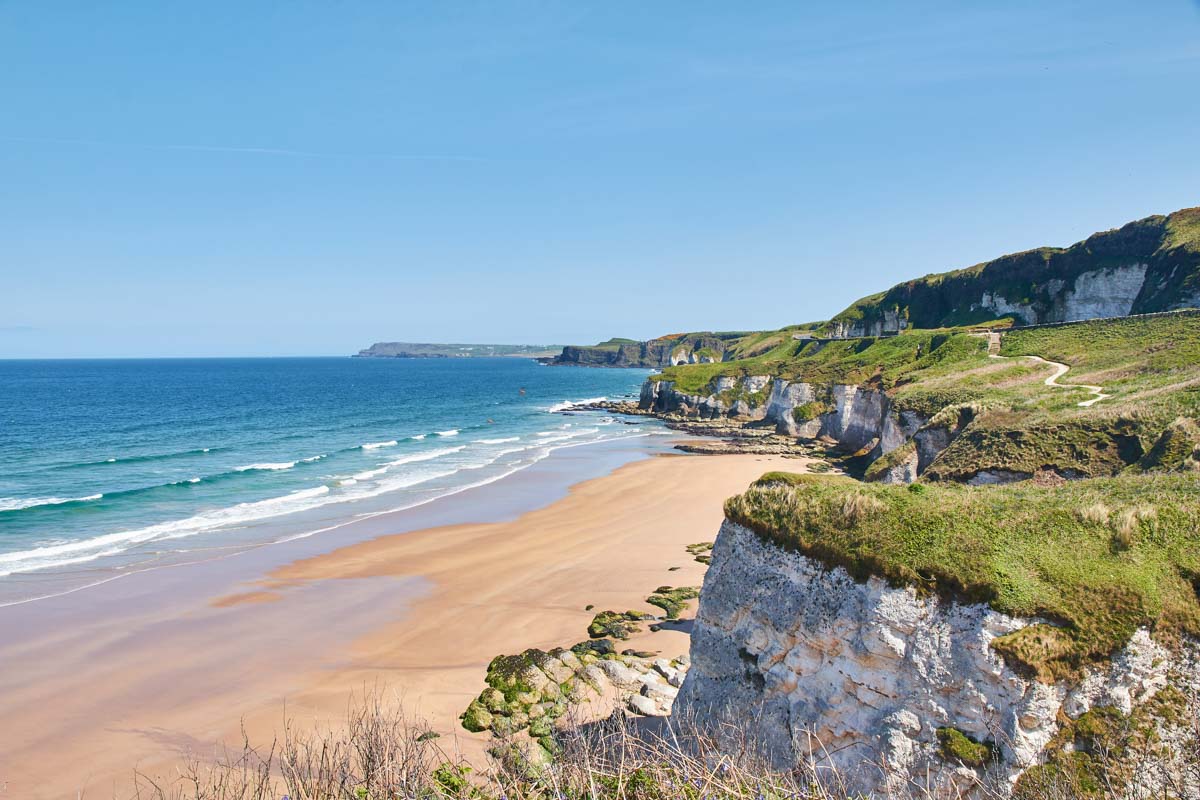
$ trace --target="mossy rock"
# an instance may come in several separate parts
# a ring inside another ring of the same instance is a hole
[[[1078,800],[1099,800],[1106,797],[1103,787],[1096,775],[1092,759],[1088,754],[1076,752],[1058,754],[1054,761],[1031,767],[1020,776],[1013,788],[1012,800],[1042,800],[1048,797],[1069,797]]]
[[[647,603],[663,609],[668,619],[677,619],[679,614],[686,606],[687,601],[699,597],[699,587],[678,587],[662,586],[655,590],[654,594],[647,598]]]
[[[492,728],[494,720],[492,713],[477,698],[469,704],[467,709],[460,717],[461,725],[470,732],[482,732]]]
[[[1200,427],[1195,419],[1180,416],[1165,428],[1138,463],[1136,468],[1142,471],[1192,471],[1200,467]]]
[[[459,718],[467,730],[477,732],[490,729],[505,734],[518,731],[526,727],[532,719],[544,716],[557,716],[555,710],[564,707],[562,684],[575,674],[575,666],[583,666],[578,656],[559,649],[548,652],[536,649],[529,649],[519,654],[498,656],[489,663],[485,680],[487,685]],[[568,666],[567,661],[573,662],[574,666]]]
[[[640,622],[654,617],[643,612],[632,611],[618,612],[607,610],[596,614],[588,628],[588,635],[595,639],[611,637],[615,639],[624,640],[641,630]]]
[[[612,655],[617,653],[615,643],[610,639],[606,637],[577,643],[571,647],[571,651],[583,660],[587,657],[602,657]]]
[[[1110,706],[1095,707],[1074,720],[1066,720],[1056,735],[1046,747],[1047,763],[1028,769],[1015,784],[1013,797],[1017,800],[1033,800],[1053,796],[1100,800],[1112,796],[1111,790],[1120,796],[1144,765],[1144,755],[1162,744],[1159,738],[1160,728],[1190,728],[1189,699],[1174,686],[1166,686],[1127,715]]]
[[[711,563],[711,552],[714,546],[714,542],[703,542],[687,545],[685,548],[687,552],[693,556],[696,562],[707,565]]]
[[[972,768],[979,768],[988,764],[993,759],[993,747],[989,744],[980,742],[956,728],[950,727],[940,727],[936,732],[940,747],[939,751],[942,758],[949,762],[958,762]]]
[[[824,403],[819,401],[811,401],[794,407],[792,411],[792,418],[798,424],[803,424],[812,420],[826,413],[831,409]]]

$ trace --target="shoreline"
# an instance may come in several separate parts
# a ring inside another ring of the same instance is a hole
[[[0,715],[7,723],[0,739],[0,779],[16,797],[71,797],[79,788],[101,796],[128,782],[136,765],[145,774],[165,774],[182,752],[211,753],[216,743],[237,741],[241,724],[252,735],[267,738],[281,726],[284,703],[295,724],[331,723],[341,718],[350,693],[371,686],[402,694],[405,708],[466,749],[480,751],[482,738],[462,731],[456,717],[482,688],[486,665],[494,655],[582,641],[592,615],[583,606],[655,609],[643,602],[658,584],[699,585],[704,568],[682,549],[685,544],[714,538],[726,498],[769,469],[804,463],[765,456],[673,456],[633,459],[626,452],[616,470],[580,481],[530,511],[510,496],[538,484],[538,475],[495,485],[473,504],[462,498],[458,525],[428,524],[399,534],[394,527],[356,541],[327,539],[295,550],[292,558],[203,588],[186,604],[153,605],[171,592],[157,579],[131,593],[137,612],[117,618],[60,611],[58,629],[8,648],[0,681]],[[687,651],[687,633],[666,629],[629,640],[628,646],[675,655]],[[71,774],[64,764],[87,765],[88,774]],[[551,475],[570,463],[546,466]],[[597,454],[575,454],[595,462]]]

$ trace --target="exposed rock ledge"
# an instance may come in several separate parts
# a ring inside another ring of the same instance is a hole
[[[805,442],[832,442],[842,453],[864,455],[869,464],[910,442],[914,442],[893,465],[870,479],[891,483],[910,483],[949,445],[963,425],[949,414],[935,422],[912,411],[894,409],[891,398],[882,389],[841,384],[826,386],[765,376],[732,377],[720,376],[700,396],[677,391],[672,382],[647,380],[643,385],[638,404],[640,412],[655,415],[677,424],[689,421],[694,425],[724,425],[731,429],[751,424],[760,436],[771,431],[796,443],[797,449],[802,450]]]
[[[1186,646],[1187,666],[1140,630],[1105,670],[1093,670],[1078,686],[1047,685],[1014,672],[990,647],[992,639],[1035,622],[1003,615],[984,605],[964,605],[890,587],[878,579],[858,584],[845,572],[769,544],[748,529],[727,521],[721,528],[701,597],[691,645],[692,665],[675,705],[676,712],[692,714],[702,721],[718,721],[733,712],[780,768],[812,763],[834,767],[851,782],[848,791],[882,795],[902,789],[928,788],[937,796],[969,795],[985,778],[1007,791],[1025,769],[1039,762],[1064,718],[1074,719],[1094,707],[1111,706],[1127,714],[1172,682],[1180,689],[1200,690],[1200,678],[1194,670],[1196,646]],[[999,758],[991,765],[972,768],[945,760],[939,753],[938,728],[953,728],[981,742],[992,742]]]

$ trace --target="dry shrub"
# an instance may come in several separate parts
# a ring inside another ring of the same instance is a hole
[[[1077,511],[1077,515],[1081,521],[1099,525],[1107,526],[1111,512],[1109,508],[1102,502],[1096,502],[1091,505]]]
[[[1157,510],[1151,506],[1142,506],[1123,510],[1112,520],[1113,536],[1112,540],[1114,551],[1123,552],[1132,548],[1136,542],[1137,535],[1143,523],[1150,526],[1152,530],[1157,518]]]
[[[601,722],[575,723],[569,714],[552,738],[553,758],[526,737],[496,739],[489,758],[477,772],[460,757],[445,752],[433,734],[376,695],[366,695],[350,705],[346,723],[334,729],[302,732],[286,723],[281,739],[261,750],[247,740],[241,750],[214,760],[191,759],[173,779],[156,779],[138,774],[134,793],[116,800],[377,800],[735,800],[848,800],[862,797],[848,790],[864,772],[883,774],[888,769],[865,752],[851,774],[830,766],[832,753],[823,751],[815,734],[793,744],[798,751],[812,753],[788,770],[774,769],[749,731],[755,708],[723,723],[701,725],[680,715],[662,720],[632,719],[617,711]],[[1103,775],[1134,775],[1142,796],[1196,799],[1200,780],[1199,720],[1194,697],[1180,713],[1175,729],[1191,735],[1171,743],[1168,760],[1161,758],[1162,743],[1138,733],[1136,728],[1089,752]],[[919,782],[878,795],[895,800],[1001,800],[1011,789],[1003,777],[982,771],[973,784],[955,790]],[[1118,784],[1104,785],[1098,793],[1079,794],[1079,780],[1060,771],[1044,770],[1022,785],[1020,800],[1059,800],[1121,796]]]
[[[856,525],[873,515],[886,509],[886,504],[872,496],[858,492],[854,492],[845,496],[842,502],[841,513],[843,520],[850,526]]]

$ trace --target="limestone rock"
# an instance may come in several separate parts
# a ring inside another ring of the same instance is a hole
[[[1060,713],[1073,718],[1100,704],[1125,711],[1151,698],[1174,675],[1190,675],[1142,630],[1106,669],[1092,670],[1078,686],[1042,684],[1011,669],[989,645],[994,638],[1040,621],[1009,617],[981,604],[960,604],[892,587],[875,578],[859,584],[848,574],[768,543],[744,527],[726,521],[718,537],[693,630],[692,661],[674,707],[703,721],[733,719],[755,737],[777,767],[790,768],[811,758],[838,768],[851,782],[848,791],[885,794],[916,782],[939,796],[967,790],[988,771],[1005,787],[1039,760],[1059,728]],[[940,756],[937,731],[948,726],[995,748],[999,762],[973,770],[948,762]],[[1200,690],[1200,675],[1190,672],[1191,691]],[[862,767],[882,762],[882,770]]]

